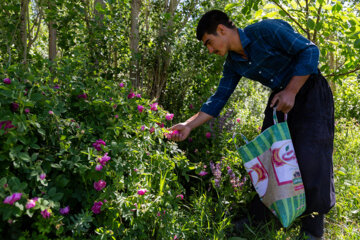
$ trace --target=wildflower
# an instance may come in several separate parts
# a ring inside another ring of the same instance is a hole
[[[140,129],[143,131],[144,131],[145,127],[145,125],[142,125]]]
[[[50,217],[51,215],[51,210],[49,209],[44,209],[46,210],[41,211],[41,215],[42,215],[44,219],[45,217],[45,219]]]
[[[141,189],[140,190],[139,189],[137,193],[139,194],[137,195],[143,195],[148,191],[145,189]]]
[[[101,207],[103,204],[104,203],[100,201],[98,202],[95,201],[91,209],[94,214],[99,214],[101,211]]]
[[[165,133],[165,135],[169,140],[173,138],[172,137],[176,135],[177,134],[179,134],[179,131],[177,130],[173,130],[175,131],[170,131],[169,133]]]
[[[142,113],[144,109],[145,108],[141,105],[138,105],[137,108],[140,114],[141,113]]]
[[[105,166],[105,164],[112,158],[108,156],[108,153],[105,153],[105,155],[103,157],[99,158],[99,163],[104,166]]]
[[[27,114],[30,113],[30,109],[27,108],[23,111]]]
[[[161,215],[160,211],[159,213],[158,211],[157,216],[160,217]]]
[[[164,128],[164,123],[156,123],[160,128]]]
[[[206,171],[201,171],[198,175],[200,176],[204,176],[208,174]]]
[[[97,164],[95,168],[96,171],[101,171],[103,167],[101,164]]]
[[[19,104],[15,102],[14,102],[12,103],[11,104],[11,109],[14,113],[15,112],[18,110],[19,106]]]
[[[176,198],[180,198],[180,200],[183,200],[184,197],[183,194],[180,194],[176,196]]]
[[[101,150],[101,145],[107,146],[106,145],[106,144],[102,139],[98,139],[94,144],[93,142],[93,146],[97,151],[101,151],[102,149]]]
[[[61,209],[59,211],[61,215],[67,215],[68,214],[70,210],[69,206],[67,206],[63,208],[59,208]]]
[[[10,78],[6,78],[2,80],[4,81],[3,82],[6,84],[11,84],[11,79]]]
[[[194,140],[191,138],[192,137],[188,138],[188,142],[192,142]]]
[[[96,191],[100,191],[104,188],[106,187],[106,183],[105,181],[101,179],[102,180],[97,181],[99,182],[94,182],[94,188]]]
[[[197,153],[198,151],[198,149],[196,149],[195,148],[194,153]]]
[[[240,122],[240,118],[237,118],[236,120],[239,124]]]
[[[112,101],[114,99],[111,97],[110,96],[109,101]]]
[[[215,185],[216,187],[220,187],[221,177],[221,165],[222,164],[218,163],[216,165],[212,162],[210,162],[210,167],[212,172],[215,177]]]
[[[158,103],[154,103],[150,105],[150,110],[155,111],[159,110],[157,109]]]
[[[46,178],[46,173],[41,173],[39,176],[40,179],[43,180]]]
[[[136,94],[137,99],[138,98],[141,98],[141,94]]]
[[[117,108],[117,104],[114,104],[113,107],[115,110]]]
[[[87,99],[87,95],[88,94],[84,93],[77,96],[79,98]]]
[[[131,91],[128,95],[127,98],[130,99],[134,98],[135,97],[135,93]]]
[[[15,193],[10,196],[6,197],[4,201],[2,202],[6,204],[12,205],[17,201],[21,199],[22,195],[22,193]]]
[[[136,168],[133,169],[135,170],[133,171],[138,172],[138,169]]]
[[[11,121],[3,121],[1,122],[0,123],[0,128],[1,130],[2,126],[4,126],[4,130],[16,127],[14,125],[13,126]]]
[[[116,119],[120,117],[117,115],[114,116]]]
[[[171,121],[173,119],[174,115],[174,114],[167,113],[165,117],[167,119],[165,120]]]
[[[148,131],[151,133],[153,133],[155,130],[155,128],[153,127]]]
[[[29,199],[26,205],[26,209],[29,209],[35,207],[36,203],[38,198],[32,198],[34,199]]]
[[[119,85],[122,89],[125,85],[124,83],[119,83]]]
[[[55,114],[54,113],[54,112],[50,110],[48,113],[51,115]]]
[[[205,136],[206,136],[207,139],[211,138],[211,133],[209,132],[207,132]]]
[[[61,87],[57,84],[52,88],[57,89],[59,89]]]

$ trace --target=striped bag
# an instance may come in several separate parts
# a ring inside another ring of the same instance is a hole
[[[305,211],[306,205],[304,188],[300,172],[286,120],[286,113],[284,122],[278,123],[276,111],[274,107],[273,119],[274,117],[274,125],[268,128],[253,140],[249,142],[241,133],[241,135],[247,144],[240,147],[236,147],[243,161],[246,169],[251,179],[253,185],[261,200],[272,212],[280,221],[283,226],[287,227],[299,216]],[[236,145],[235,133],[233,139]]]

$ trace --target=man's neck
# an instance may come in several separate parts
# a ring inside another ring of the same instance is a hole
[[[241,55],[242,58],[246,59],[248,58],[246,54],[242,45],[240,37],[238,31],[238,29],[237,28],[232,31],[230,47],[230,51],[236,52],[237,54]]]

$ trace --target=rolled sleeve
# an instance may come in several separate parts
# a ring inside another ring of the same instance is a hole
[[[200,110],[201,111],[206,113],[214,117],[217,117],[220,113],[223,108],[231,95],[234,91],[241,77],[241,76],[236,73],[237,72],[232,71],[228,65],[230,63],[226,62],[224,65],[223,75],[216,91],[202,106]]]

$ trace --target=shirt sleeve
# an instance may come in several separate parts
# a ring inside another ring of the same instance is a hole
[[[285,52],[291,56],[295,56],[295,63],[294,76],[301,76],[308,75],[318,72],[319,50],[317,46],[309,40],[304,37],[300,34],[295,31],[288,23],[282,20],[265,20],[263,24],[258,24],[258,34],[262,35],[263,39],[268,41],[266,42],[276,49]]]
[[[229,63],[227,60],[224,65],[223,74],[217,89],[215,93],[203,104],[200,110],[201,111],[206,113],[214,117],[217,117],[220,113],[223,108],[231,95],[234,91],[241,77],[240,75],[235,72],[230,68]]]

